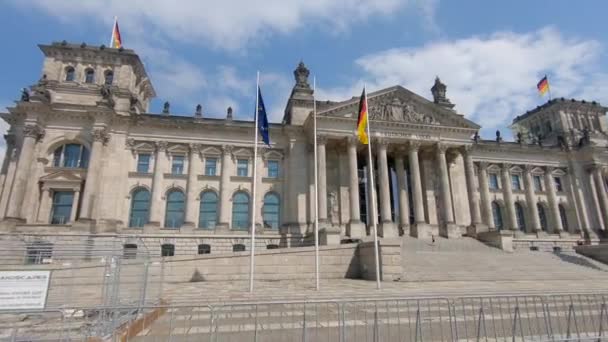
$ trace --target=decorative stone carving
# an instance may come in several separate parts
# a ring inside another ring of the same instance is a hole
[[[196,153],[200,154],[201,151],[203,146],[201,145],[203,144],[193,143],[189,143],[188,146],[190,153]]]
[[[24,126],[23,131],[24,129],[24,135],[27,137],[31,137],[35,139],[37,141],[39,141],[44,137],[45,133],[44,129],[38,125],[32,124],[34,125],[28,125]]]
[[[105,84],[101,87],[100,91],[102,98],[107,106],[111,108],[114,108],[115,104],[115,102],[113,98],[112,90],[111,86]]]
[[[21,99],[21,101],[25,102],[29,102],[30,100],[30,95],[28,90],[26,89],[28,88],[22,88]]]
[[[226,154],[232,154],[233,152],[234,147],[231,145],[222,145],[221,148],[223,153]]]
[[[131,112],[138,113],[138,109],[137,106],[139,103],[139,101],[136,96],[132,95],[131,94],[130,101],[130,109],[129,109]]]
[[[136,145],[135,139],[131,138],[127,138],[125,142],[126,148],[132,150],[132,152],[135,148],[135,143]]]
[[[446,85],[442,83],[438,76],[436,77],[435,82],[431,90],[434,99],[434,103],[447,108],[453,108],[455,105],[451,103],[449,99],[446,97],[447,87]]]
[[[46,102],[50,102],[51,98],[51,96],[50,92],[46,88],[48,83],[47,76],[48,75],[44,74],[37,84],[31,87],[31,89],[34,93],[34,98],[41,101]]]
[[[106,129],[104,128],[102,129],[97,129],[93,130],[92,135],[94,141],[98,141],[103,143],[103,145],[106,145],[110,138],[110,136]]]
[[[420,142],[416,141],[411,141],[409,144],[409,150],[418,151],[420,148],[422,144]]]
[[[328,215],[328,222],[333,223],[335,218],[337,221],[339,213],[338,200],[337,201],[338,196],[336,192],[337,191],[331,191],[327,196],[327,203],[328,207],[327,211]]]
[[[157,150],[162,152],[167,150],[168,146],[169,145],[167,141],[158,141],[154,143],[156,144],[155,145]]]
[[[310,88],[310,86],[308,82],[308,79],[310,72],[306,67],[304,63],[300,62],[298,66],[294,71],[294,75],[296,83],[296,87],[299,88]]]
[[[489,165],[489,163],[487,162],[480,162],[478,163],[479,167],[479,170],[487,170],[487,169]]]
[[[413,104],[408,102],[402,103],[401,100],[395,97],[391,100],[380,100],[371,105],[370,104],[369,113],[371,120],[403,122],[432,125],[438,125],[441,123],[431,116],[421,113]]]
[[[445,154],[449,146],[445,144],[438,143],[437,145],[436,143],[437,152],[441,154]]]

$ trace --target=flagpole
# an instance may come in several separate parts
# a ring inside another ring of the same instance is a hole
[[[252,205],[251,220],[250,261],[250,275],[249,292],[253,294],[254,286],[254,271],[255,265],[254,261],[255,255],[254,251],[255,249],[255,233],[256,195],[256,187],[257,165],[257,156],[258,150],[257,146],[258,142],[258,137],[259,91],[259,71],[257,72],[256,91],[255,123],[254,126],[254,159],[253,168],[252,191]]]
[[[549,98],[549,101],[553,100],[552,99],[551,90],[550,83],[549,83],[547,75],[545,75],[545,77],[547,80],[547,86]]]
[[[319,204],[318,197],[318,169],[317,146],[317,133],[316,110],[316,101],[314,97],[316,88],[316,77],[313,77],[313,124],[314,146],[314,191],[315,195],[314,198],[315,202],[314,211],[314,220],[315,248],[315,270],[316,288],[317,292],[320,288],[319,281],[319,231],[318,208]]]
[[[114,16],[114,23],[112,27],[111,37],[109,45],[110,48],[113,48],[114,32],[116,27],[117,21],[117,16]]]
[[[372,152],[371,145],[370,123],[371,123],[368,104],[367,99],[367,92],[366,87],[364,84],[365,100],[365,105],[367,112],[367,125],[368,147],[368,163],[369,167],[370,187],[372,215],[371,216],[372,229],[374,240],[374,254],[375,258],[376,280],[377,289],[381,289],[380,275],[379,256],[378,245],[377,226],[376,222],[377,218],[374,180]]]

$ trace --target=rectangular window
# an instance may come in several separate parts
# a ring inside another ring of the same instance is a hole
[[[184,156],[173,156],[172,161],[172,174],[177,174],[175,175],[183,174],[184,164]]]
[[[205,175],[210,176],[215,176],[216,174],[216,172],[217,158],[206,158],[205,163]]]
[[[519,190],[523,189],[521,187],[520,176],[518,175],[511,175],[512,186],[513,190]]]
[[[557,192],[561,192],[563,191],[563,187],[561,178],[559,177],[554,177],[555,188]]]
[[[278,178],[279,176],[279,163],[280,162],[271,160],[272,161],[268,161],[268,177],[271,178]]]
[[[137,168],[137,172],[140,173],[148,173],[149,171],[150,162],[151,156],[150,154],[139,154],[138,157]]]
[[[540,192],[544,191],[543,190],[542,183],[542,177],[539,175],[534,175],[533,178],[534,187],[535,191]]]
[[[238,159],[237,162],[237,176],[247,177],[248,175],[248,160],[246,159]]]
[[[489,176],[489,185],[490,189],[496,190],[499,189],[498,179],[498,175],[494,173],[490,173]]]

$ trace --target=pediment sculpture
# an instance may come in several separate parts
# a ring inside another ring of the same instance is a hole
[[[382,100],[370,105],[369,112],[371,120],[403,122],[432,125],[438,125],[441,123],[433,117],[422,113],[410,102],[403,102],[398,98],[395,97],[391,100]]]

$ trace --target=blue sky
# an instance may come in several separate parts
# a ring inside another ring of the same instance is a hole
[[[202,103],[206,116],[223,117],[227,106],[234,106],[236,117],[251,118],[255,91],[255,70],[262,72],[262,90],[273,122],[279,122],[293,82],[293,69],[302,59],[317,78],[318,98],[340,100],[359,94],[362,85],[366,82],[371,91],[399,84],[429,99],[434,76],[438,76],[448,85],[448,96],[456,106],[456,110],[483,126],[482,135],[491,139],[496,129],[506,130],[513,117],[546,101],[537,95],[535,84],[545,74],[549,74],[553,97],[573,97],[608,103],[608,63],[606,57],[607,37],[604,23],[608,5],[604,0],[575,2],[564,0],[543,1],[415,0],[224,0],[220,2],[207,0],[86,0],[1,0],[0,20],[7,34],[0,35],[0,43],[4,48],[0,58],[0,106],[6,107],[19,97],[19,88],[33,84],[40,76],[42,55],[35,44],[62,40],[93,45],[108,44],[114,14],[118,16],[125,47],[135,49],[144,61],[158,94],[151,111],[159,112],[164,100],[171,101],[172,112],[190,116],[197,103]]]

